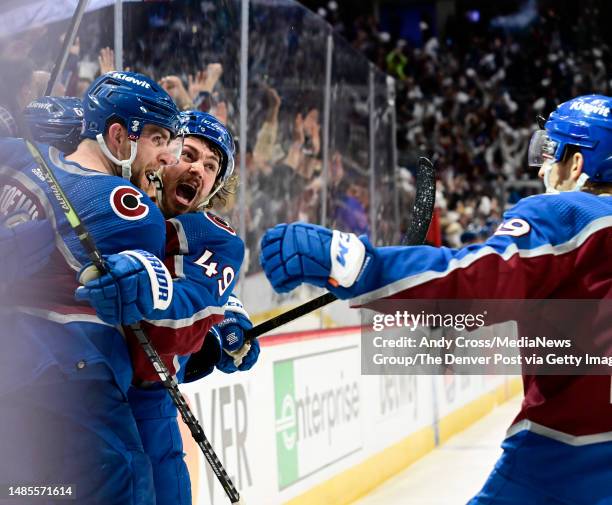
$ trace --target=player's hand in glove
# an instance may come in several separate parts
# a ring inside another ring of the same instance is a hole
[[[232,373],[238,370],[243,371],[248,370],[254,365],[258,358],[260,351],[259,341],[255,339],[245,342],[244,332],[252,328],[252,324],[247,313],[242,304],[237,298],[231,295],[228,300],[225,306],[225,319],[220,323],[216,325],[220,338],[221,346],[223,350],[216,367],[225,373]]]
[[[104,257],[107,270],[103,275],[94,265],[90,264],[82,268],[78,275],[79,282],[84,285],[76,290],[75,297],[77,301],[88,301],[103,321],[113,325],[124,324],[129,325],[146,318],[156,309],[164,310],[168,308],[172,299],[173,286],[171,276],[163,263],[155,256],[143,250],[132,250]]]
[[[260,261],[268,279],[276,291],[281,293],[290,291],[301,284],[306,283],[326,288],[340,298],[350,298],[367,291],[367,276],[371,274],[373,261],[376,257],[376,252],[365,236],[359,237],[351,233],[345,233],[306,223],[298,222],[290,224],[280,224],[266,231],[261,241]]]
[[[22,222],[11,227],[5,219],[0,228],[0,256],[2,260],[0,270],[0,282],[10,282],[28,277],[39,271],[48,261],[55,246],[55,237],[53,229],[48,220]]]

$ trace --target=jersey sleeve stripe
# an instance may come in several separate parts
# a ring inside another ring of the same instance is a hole
[[[513,436],[522,431],[526,430],[569,445],[576,446],[581,446],[598,443],[608,442],[612,442],[612,432],[607,432],[588,435],[583,435],[577,436],[553,429],[527,419],[523,419],[510,427],[507,431],[506,438]]]
[[[452,257],[448,262],[445,269],[440,271],[429,270],[402,278],[383,287],[361,295],[350,300],[350,304],[353,308],[375,300],[391,296],[411,288],[425,284],[434,280],[449,276],[458,269],[465,269],[486,257],[490,255],[498,255],[502,261],[508,261],[517,254],[520,260],[550,255],[556,256],[565,254],[581,247],[592,235],[601,230],[612,227],[612,216],[606,216],[594,220],[566,242],[555,246],[547,244],[530,249],[519,249],[514,241],[509,242],[503,250],[497,250],[486,243],[477,250],[469,252],[460,258]],[[442,249],[437,250],[442,254]]]
[[[86,313],[84,308],[82,312],[60,312],[51,310],[31,308],[32,307],[16,307],[17,311],[64,325],[71,323],[89,323],[112,327],[114,326],[103,321],[93,313]],[[71,307],[70,310],[76,309],[76,307]]]
[[[153,326],[175,329],[190,327],[195,323],[208,317],[215,315],[224,315],[225,311],[223,307],[214,306],[210,306],[195,313],[191,317],[180,319],[167,319],[153,320],[145,319],[146,322]]]
[[[172,239],[178,241],[178,248],[179,254],[188,254],[189,250],[189,246],[185,231],[182,224],[179,220],[173,218],[168,220],[174,228],[175,236],[172,237]]]

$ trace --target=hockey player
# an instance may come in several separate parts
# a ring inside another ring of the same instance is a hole
[[[234,145],[230,132],[213,115],[196,111],[183,113],[185,138],[182,152],[178,166],[161,169],[155,173],[148,173],[147,178],[151,183],[148,188],[150,195],[168,219],[167,226],[166,264],[173,277],[181,282],[194,283],[196,291],[208,293],[208,299],[198,302],[200,307],[210,312],[217,306],[223,307],[230,297],[234,308],[242,305],[231,295],[244,254],[244,244],[230,225],[222,219],[208,211],[216,201],[222,201],[235,185],[234,166]],[[185,355],[189,349],[179,349],[173,355]],[[230,351],[237,350],[241,344]]]
[[[200,344],[190,344],[189,339],[173,340],[174,335],[151,321],[143,323],[154,345],[169,366],[179,363],[178,378],[183,379],[190,350],[200,349],[189,363],[188,381],[193,381],[208,374],[216,367],[226,373],[250,369],[259,355],[259,344],[243,346],[243,331],[252,327],[248,315],[238,300],[230,295],[243,257],[244,245],[233,229],[218,217],[200,211],[213,205],[219,194],[233,185],[234,147],[230,133],[215,117],[201,112],[182,113],[186,136],[180,163],[176,166],[152,172],[138,182],[141,189],[147,189],[167,218],[167,242],[165,263],[177,283],[191,286],[194,320],[209,320],[220,323],[212,328],[207,338],[198,332]],[[151,460],[155,484],[157,504],[191,504],[190,480],[184,460],[176,409],[164,388],[157,382],[157,375],[139,345],[132,338],[130,342],[135,371],[135,386],[130,389],[128,397],[138,425],[145,451]],[[43,97],[28,106],[26,118],[36,140],[49,143],[64,151],[71,152],[76,148],[73,130],[79,119],[78,104],[68,98]],[[238,367],[234,361],[242,360]]]
[[[194,321],[216,322],[205,339],[201,328],[193,327],[192,338],[173,339],[153,321],[142,321],[152,343],[168,364],[174,364],[181,382],[185,376],[185,371],[191,369],[187,381],[196,380],[209,374],[215,367],[226,373],[250,369],[258,358],[260,344],[244,345],[243,332],[251,327],[248,315],[239,300],[231,295],[244,254],[244,245],[233,229],[217,216],[200,210],[211,206],[231,179],[234,163],[232,138],[226,128],[213,116],[199,112],[185,113],[186,135],[179,165],[147,174],[152,183],[150,194],[168,218],[167,227],[166,265],[176,281],[175,286],[186,284],[194,286]],[[157,505],[191,504],[191,486],[178,425],[176,409],[164,388],[157,381],[157,375],[139,345],[135,343],[131,347],[136,384],[129,392],[129,400],[138,424],[145,451],[149,455],[153,468]],[[147,183],[141,180],[139,184],[143,188]],[[200,348],[193,357],[188,354]]]
[[[262,240],[261,262],[268,278],[278,292],[287,292],[303,282],[325,287],[341,298],[350,298],[353,306],[384,298],[425,299],[429,298],[500,299],[558,298],[581,299],[612,299],[612,267],[609,259],[612,250],[612,97],[588,94],[563,103],[549,117],[544,130],[537,132],[530,146],[530,163],[541,166],[540,173],[548,193],[523,199],[504,215],[504,220],[493,236],[484,243],[457,250],[424,246],[374,248],[367,239],[303,223],[284,224],[268,230]],[[556,504],[592,505],[612,503],[612,482],[609,469],[612,458],[612,412],[610,376],[554,376],[524,375],[524,402],[502,445],[504,452],[483,488],[469,504],[529,505]]]
[[[148,176],[153,182],[150,193],[167,217],[167,243],[165,263],[177,282],[192,282],[210,296],[202,310],[205,314],[219,307],[225,311],[224,320],[212,327],[200,350],[191,356],[175,345],[173,350],[180,364],[177,379],[191,382],[209,374],[215,367],[225,373],[248,370],[255,364],[259,353],[259,342],[244,345],[244,331],[252,327],[247,313],[238,299],[230,294],[235,284],[244,253],[244,243],[225,221],[205,210],[212,207],[234,183],[234,144],[230,133],[213,115],[196,111],[183,113],[186,129],[182,155],[178,166],[162,170]],[[146,386],[130,388],[129,400],[135,415],[145,450],[151,459],[158,505],[191,505],[191,487],[189,475],[184,460],[183,446],[178,426],[176,409],[166,391],[159,384]],[[137,346],[132,353],[143,364],[136,369],[150,369],[150,364]],[[155,372],[149,370],[149,380]]]
[[[172,99],[153,81],[139,74],[117,72],[101,76],[90,88],[85,99],[83,140],[68,158],[52,148],[39,144],[40,151],[100,248],[113,275],[113,282],[106,286],[108,303],[97,304],[97,314],[86,304],[74,303],[75,273],[89,260],[45,181],[45,175],[32,158],[23,141],[16,139],[3,139],[0,144],[4,164],[0,169],[2,191],[14,195],[2,208],[4,216],[19,211],[33,220],[48,218],[57,234],[56,245],[47,265],[37,274],[10,287],[11,315],[2,320],[5,338],[10,338],[1,357],[0,423],[3,427],[0,443],[0,474],[3,483],[75,483],[78,504],[154,504],[152,473],[126,395],[132,379],[132,367],[123,335],[112,324],[130,323],[170,308],[172,279],[157,257],[164,257],[165,223],[162,215],[146,195],[118,175],[137,176],[143,171],[178,162],[172,143],[180,128],[180,118]]]
[[[182,129],[186,137],[179,166],[142,171],[136,182],[140,189],[147,192],[168,219],[166,226],[168,232],[165,262],[175,278],[181,279],[183,284],[192,283],[190,303],[196,312],[192,317],[196,320],[204,317],[199,311],[206,308],[208,315],[214,315],[214,307],[222,307],[232,290],[243,255],[244,245],[230,226],[217,216],[203,211],[232,191],[235,184],[234,167],[234,145],[230,132],[213,115],[196,111],[181,113]],[[37,141],[49,144],[66,153],[73,152],[78,145],[79,133],[82,128],[83,107],[78,99],[67,97],[42,97],[30,103],[24,112],[27,123]],[[225,276],[213,274],[208,269],[205,284],[199,282],[203,266],[195,263],[207,249],[212,249],[214,244],[222,244],[223,250],[216,253],[215,270],[220,256],[227,256],[229,263],[237,268],[226,270]],[[176,356],[187,354],[188,339],[181,333],[181,342],[173,342],[165,334],[160,337],[159,349],[167,348],[172,350],[166,358],[171,367]],[[137,383],[157,380],[157,374],[138,345],[133,349],[141,365],[136,367]],[[194,231],[188,238],[185,234],[184,226],[191,226]],[[144,325],[152,334],[154,343],[157,329],[149,326]],[[218,292],[224,295],[220,306]],[[208,293],[208,298],[201,298],[201,293]],[[90,288],[81,290],[81,296]],[[147,321],[155,327],[156,321]]]
[[[0,283],[9,283],[29,277],[46,265],[54,248],[54,231],[48,220],[30,221],[30,216],[19,211],[5,218],[0,229],[0,256],[2,260],[0,272]],[[72,152],[78,144],[82,125],[83,109],[79,99],[44,97],[34,101],[25,108],[23,116],[28,127],[34,126],[38,134],[44,130],[45,143],[54,144],[63,152]],[[14,190],[3,187],[4,191],[0,195],[0,207],[4,207],[15,198]]]

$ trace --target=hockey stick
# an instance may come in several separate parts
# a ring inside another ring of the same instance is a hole
[[[232,504],[245,505],[241,498],[232,481],[205,435],[201,426],[189,407],[178,387],[176,380],[171,374],[139,324],[133,324],[128,326],[134,333],[175,405],[185,423],[188,427],[193,437],[201,449],[210,466],[226,493]],[[96,246],[93,238],[90,234],[62,189],[59,183],[38,149],[32,141],[26,139],[26,144],[35,161],[44,172],[45,180],[71,226],[77,235],[81,244],[92,262],[102,274],[107,271],[102,255]]]
[[[69,49],[73,43],[77,31],[79,27],[85,10],[89,0],[80,0],[73,15],[71,21],[68,31],[65,35],[61,49],[48,82],[45,94],[47,96],[51,95],[53,89],[59,77],[65,66],[68,56]]]
[[[420,157],[417,171],[415,200],[413,208],[411,225],[402,241],[402,245],[415,245],[422,244],[425,240],[432,217],[435,200],[435,171],[432,163],[427,157]],[[250,339],[256,338],[263,334],[327,305],[336,300],[336,296],[329,292],[255,326],[245,333],[245,338]]]

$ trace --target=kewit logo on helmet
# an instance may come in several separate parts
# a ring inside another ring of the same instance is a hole
[[[114,78],[138,85],[145,88],[150,89],[151,85],[147,81],[143,80],[118,72],[115,72],[110,75]]]

